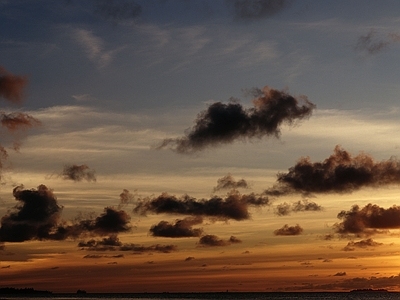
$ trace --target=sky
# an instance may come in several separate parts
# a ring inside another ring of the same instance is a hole
[[[0,0],[0,133],[0,287],[31,288],[56,292],[74,292],[79,289],[96,292],[344,291],[361,288],[381,288],[400,292],[400,206],[399,116],[400,38],[400,1],[234,0]]]

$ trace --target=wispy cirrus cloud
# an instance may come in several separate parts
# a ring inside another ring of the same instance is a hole
[[[117,52],[121,50],[121,48],[110,50],[105,50],[105,43],[103,39],[97,36],[90,30],[76,28],[72,30],[71,35],[74,40],[82,47],[85,52],[87,56],[97,67],[102,68],[106,67],[111,63],[114,58],[114,56]]]

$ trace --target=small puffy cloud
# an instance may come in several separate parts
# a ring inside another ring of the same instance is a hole
[[[278,235],[285,236],[290,236],[299,235],[303,232],[303,228],[298,225],[298,224],[294,226],[290,226],[287,224],[286,223],[283,227],[274,231],[274,234],[278,236]]]
[[[63,179],[70,180],[77,182],[79,182],[83,180],[96,182],[96,178],[95,171],[89,168],[90,167],[85,164],[81,165],[71,164],[73,165],[65,165],[61,175]]]
[[[203,218],[198,216],[194,217],[188,217],[181,220],[177,220],[172,224],[168,222],[164,221],[159,222],[157,225],[153,225],[150,229],[151,234],[154,236],[158,236],[175,238],[188,237],[200,237],[204,231],[200,228],[195,229],[191,226],[200,224],[203,222]]]
[[[381,243],[377,242],[370,238],[367,239],[358,241],[358,242],[351,241],[341,250],[346,251],[353,251],[357,248],[365,249],[367,248],[371,248],[383,245],[383,243]]]
[[[314,202],[309,201],[305,199],[306,200],[300,200],[291,204],[285,202],[276,206],[275,211],[276,214],[280,216],[284,216],[288,215],[292,212],[298,213],[296,212],[317,211],[321,211],[322,207],[316,203]]]
[[[339,272],[333,275],[334,276],[346,276],[347,275],[346,272]]]
[[[195,259],[195,257],[190,256],[186,258],[185,257],[185,261],[190,261]]]
[[[214,192],[217,191],[225,189],[231,189],[244,188],[248,188],[248,184],[245,179],[241,179],[237,181],[229,174],[217,180],[217,185],[218,186],[214,187]]]
[[[204,247],[213,247],[228,246],[231,244],[237,243],[241,243],[241,240],[237,239],[236,237],[232,236],[227,240],[223,240],[219,238],[215,235],[205,235],[201,237],[198,243],[199,246]]]

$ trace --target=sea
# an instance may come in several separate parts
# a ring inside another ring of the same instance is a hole
[[[302,299],[325,300],[343,300],[347,299],[352,300],[367,300],[400,299],[400,293],[394,292],[309,292],[286,292],[282,293],[278,292],[257,293],[227,292],[222,292],[220,293],[167,293],[155,294],[151,293],[135,294],[88,294],[84,295],[68,294],[55,294],[43,297],[39,296],[7,295],[0,295],[0,300],[30,299],[35,300],[48,300],[52,299],[57,300],[116,300],[127,299],[150,300],[162,300],[166,299],[173,300],[183,300],[187,299],[198,300],[221,299],[226,300],[230,299],[247,300],[262,300],[266,299],[271,300],[298,300]]]

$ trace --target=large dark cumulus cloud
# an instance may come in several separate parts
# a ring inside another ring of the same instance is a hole
[[[238,221],[245,220],[250,218],[250,214],[248,210],[249,206],[264,206],[270,204],[268,197],[264,196],[259,196],[254,194],[242,195],[237,192],[228,194],[225,198],[214,196],[210,199],[203,199],[197,200],[187,195],[180,198],[164,193],[157,197],[141,200],[138,202],[133,212],[144,215],[148,212],[158,214],[163,213],[210,217],[220,220],[224,220],[233,219]]]
[[[51,190],[44,185],[40,185],[36,190],[24,190],[22,185],[14,188],[13,195],[19,203],[6,215],[2,217],[0,231],[0,241],[7,242],[21,242],[26,240],[39,239],[45,239],[49,238],[51,232],[57,225],[60,220],[62,210],[62,206],[58,205],[56,198]]]
[[[198,237],[202,235],[203,231],[201,228],[192,228],[192,226],[200,224],[203,222],[203,218],[198,216],[194,217],[188,217],[181,220],[177,220],[172,224],[166,221],[161,221],[157,224],[152,226],[150,229],[151,234],[154,236],[169,237],[173,238],[190,237]]]
[[[210,146],[216,146],[222,144],[232,143],[235,139],[258,138],[274,135],[276,137],[280,137],[280,126],[284,123],[292,124],[293,122],[309,117],[316,106],[312,103],[304,96],[296,98],[283,91],[275,90],[267,86],[262,89],[253,89],[253,92],[256,97],[253,101],[255,107],[248,109],[244,108],[241,104],[233,102],[226,104],[219,102],[211,104],[206,111],[201,112],[197,117],[194,127],[189,129],[184,137],[173,139],[165,139],[158,148],[170,147],[179,153],[191,153],[202,150]]]
[[[386,209],[371,203],[362,208],[355,204],[349,211],[342,210],[337,217],[343,221],[334,225],[334,228],[337,233],[344,235],[352,234],[358,236],[367,236],[386,231],[390,229],[400,229],[400,207],[395,205]]]
[[[314,193],[350,193],[365,187],[378,187],[387,185],[400,183],[400,161],[393,158],[384,161],[376,162],[370,155],[363,153],[353,156],[348,152],[339,146],[336,146],[333,154],[322,162],[311,162],[310,157],[303,157],[286,173],[279,173],[277,176],[278,183],[273,187],[265,191],[266,195],[278,196],[293,193],[301,193],[305,194]]]
[[[37,189],[32,189],[28,190],[21,186],[14,188],[13,193],[14,197],[19,203],[11,210],[6,215],[1,218],[0,237],[0,242],[21,242],[29,240],[63,240],[69,238],[77,238],[83,236],[89,236],[96,235],[101,236],[129,231],[131,227],[130,224],[130,216],[124,211],[115,209],[111,207],[106,207],[103,213],[96,217],[77,221],[72,223],[61,220],[62,206],[59,205],[53,191],[44,185],[40,185]]]
[[[233,6],[235,19],[240,20],[247,21],[261,19],[269,17],[274,15],[280,12],[287,7],[290,1],[286,0],[229,0],[225,0],[228,5]]]

